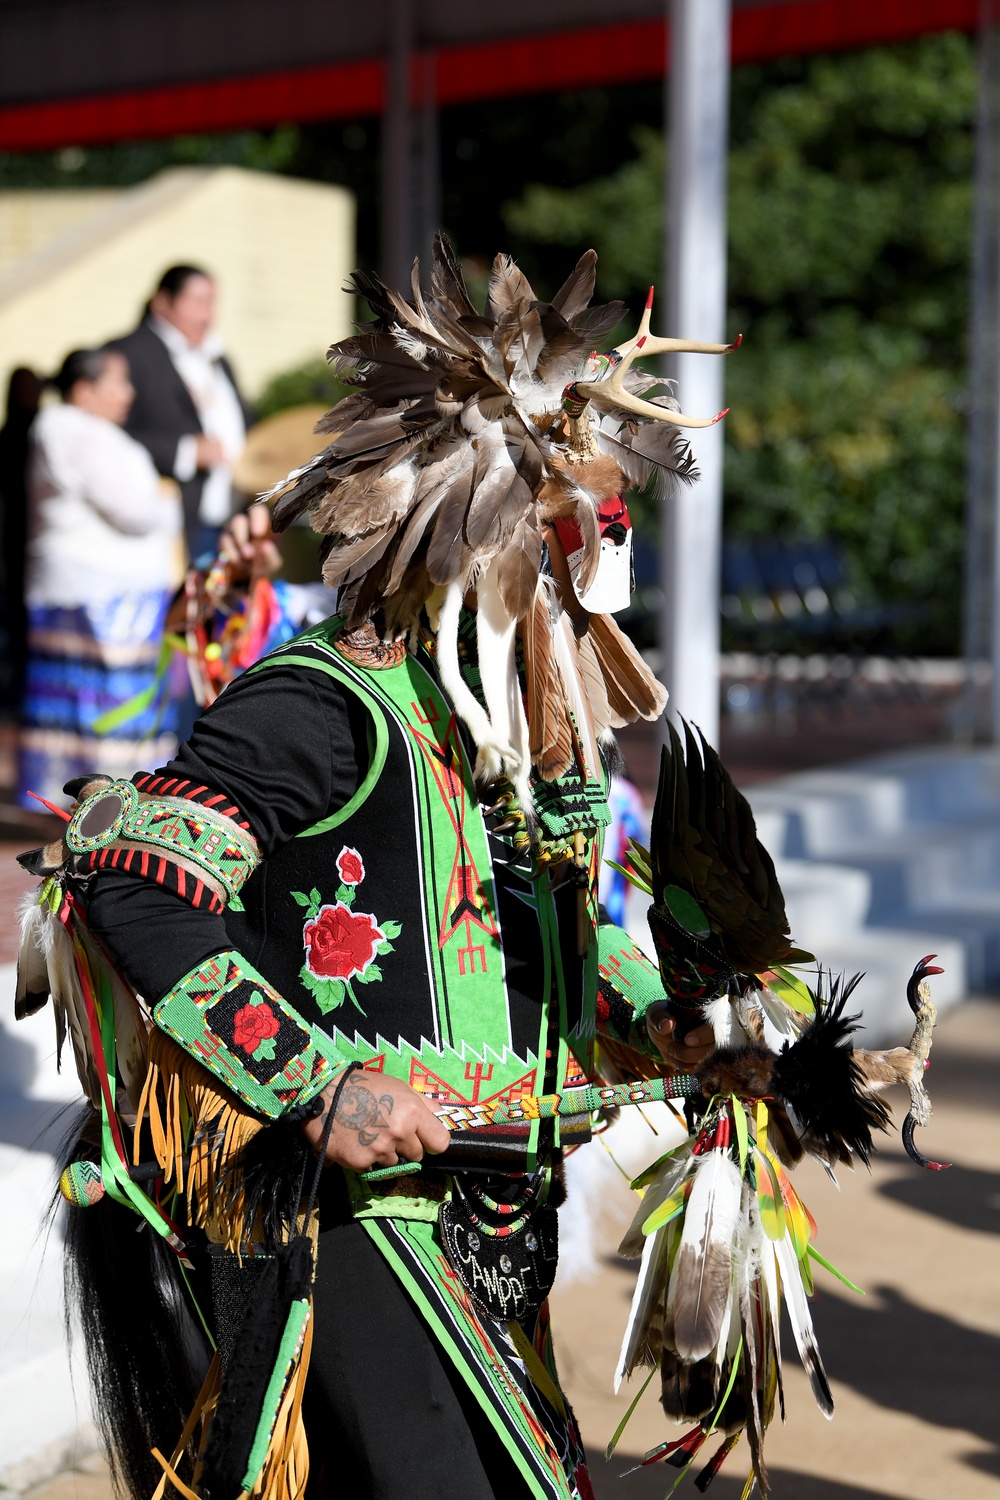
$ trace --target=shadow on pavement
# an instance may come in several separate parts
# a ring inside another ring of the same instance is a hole
[[[960,1228],[996,1234],[1000,1234],[1000,1172],[977,1169],[954,1165],[945,1173],[931,1173],[914,1170],[904,1157],[898,1157],[901,1167],[906,1161],[906,1168],[899,1177],[879,1184],[878,1192],[893,1201],[941,1219]],[[922,1149],[928,1149],[925,1142]]]
[[[976,1051],[959,1047],[949,1041],[931,1053],[931,1064],[925,1079],[932,1102],[953,1103],[968,1109],[985,1108],[991,1111],[996,1107],[998,1060],[994,1050]],[[933,1156],[933,1118],[928,1128],[917,1135],[918,1145],[923,1138],[924,1153]],[[896,1101],[897,1121],[901,1122],[905,1108],[904,1095],[898,1095]],[[1000,996],[985,997],[985,1002],[1000,1006]]]
[[[1000,1336],[970,1327],[913,1303],[896,1288],[882,1286],[872,1289],[862,1303],[832,1293],[821,1297],[814,1307],[814,1319],[828,1374],[882,1407],[904,1412],[932,1425],[968,1432],[990,1444],[997,1445],[996,1371],[1000,1365]],[[983,1455],[976,1455],[975,1464],[992,1472]],[[783,1340],[783,1348],[789,1349],[792,1342]],[[942,1278],[947,1277],[947,1267],[941,1267]]]

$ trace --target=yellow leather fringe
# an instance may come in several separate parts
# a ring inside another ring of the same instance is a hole
[[[156,1027],[149,1036],[149,1064],[138,1107],[138,1120],[147,1119],[155,1158],[164,1171],[165,1185],[174,1184],[187,1203],[190,1222],[205,1229],[210,1239],[236,1254],[249,1237],[243,1193],[236,1178],[227,1175],[225,1195],[221,1200],[216,1192],[223,1172],[263,1126],[261,1119],[233,1095],[220,1086],[208,1071]],[[134,1160],[138,1163],[141,1146],[139,1129],[135,1136]]]
[[[299,1353],[286,1385],[263,1466],[252,1490],[242,1492],[238,1500],[302,1500],[309,1475],[309,1453],[301,1412],[302,1402],[311,1353],[313,1319],[311,1306]],[[151,1451],[164,1472],[150,1500],[166,1500],[167,1483],[186,1500],[204,1500],[200,1490],[201,1462],[220,1392],[221,1374],[219,1358],[216,1354],[181,1436],[169,1461],[156,1448]],[[176,1471],[200,1423],[202,1428],[193,1479],[189,1485]]]

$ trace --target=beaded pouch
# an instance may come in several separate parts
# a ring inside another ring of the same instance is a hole
[[[441,1205],[438,1222],[448,1259],[478,1311],[497,1322],[517,1321],[530,1330],[555,1281],[558,1253],[558,1218],[556,1209],[538,1201],[545,1176],[541,1174],[527,1181],[525,1189],[510,1202],[491,1198],[486,1190],[456,1177],[451,1201]]]

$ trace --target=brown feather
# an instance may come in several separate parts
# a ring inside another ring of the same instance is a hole
[[[465,536],[469,546],[477,553],[493,556],[510,538],[518,521],[532,502],[532,491],[517,468],[523,456],[523,445],[506,438],[499,429],[499,424],[493,424],[494,430],[482,436],[476,458],[473,495],[466,517]]]
[[[658,719],[666,705],[667,692],[654,676],[630,641],[620,630],[609,615],[590,615],[588,630],[607,687],[609,704],[613,713],[617,713],[630,722],[639,717],[649,720]]]
[[[380,558],[394,536],[394,526],[390,524],[371,534],[351,541],[340,547],[334,546],[329,553],[323,565],[323,580],[329,588],[351,582],[358,577]]]
[[[511,317],[521,309],[525,310],[537,300],[531,285],[509,255],[500,253],[494,259],[491,269],[487,298],[484,308],[483,317],[494,321],[507,317]]]
[[[456,319],[466,314],[476,316],[476,310],[469,297],[463,275],[451,244],[446,235],[439,231],[434,235],[433,248],[433,263],[431,281],[432,296]]]
[[[548,587],[537,580],[533,606],[525,618],[522,633],[525,664],[526,698],[525,707],[529,730],[529,746],[532,762],[542,780],[553,780],[566,773],[572,761],[573,747],[560,678],[555,663]]]
[[[335,508],[336,529],[345,536],[361,536],[402,517],[407,511],[412,494],[412,482],[410,476],[392,471],[379,473],[368,470],[344,480],[331,500]]]
[[[714,1358],[705,1358],[692,1363],[681,1361],[673,1349],[664,1346],[660,1361],[661,1381],[661,1403],[668,1418],[675,1422],[691,1422],[705,1416],[713,1410],[718,1398],[718,1370]]]
[[[455,475],[451,480],[447,497],[435,516],[432,535],[427,554],[427,570],[432,583],[445,585],[462,576],[469,564],[470,554],[463,540],[463,532],[472,492],[473,467],[470,454],[467,461],[457,468]]]
[[[587,633],[577,639],[578,658],[581,678],[587,698],[593,713],[595,731],[599,741],[608,733],[611,727],[611,713],[605,681],[593,645]]]
[[[705,1357],[714,1347],[729,1293],[732,1259],[730,1247],[710,1242],[700,1254],[692,1245],[681,1243],[673,1273],[677,1286],[673,1304],[675,1346],[681,1358],[691,1360]]]
[[[570,324],[585,311],[593,295],[596,283],[597,252],[589,248],[581,256],[573,270],[551,300],[551,306]]]
[[[500,596],[510,618],[519,621],[531,610],[541,564],[542,536],[537,516],[532,508],[525,513],[517,524],[509,542],[497,559],[497,577]]]
[[[418,556],[406,571],[398,588],[390,595],[383,598],[387,637],[397,637],[407,634],[419,617],[424,604],[432,592],[433,584],[428,573],[425,560]]]
[[[422,497],[412,509],[400,538],[391,570],[386,581],[386,593],[392,593],[397,589],[420,544],[427,540],[430,525],[450,491],[450,484],[443,475],[437,483],[423,489]]]

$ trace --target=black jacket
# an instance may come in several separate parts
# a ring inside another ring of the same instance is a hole
[[[123,354],[128,361],[136,396],[124,429],[148,450],[159,473],[173,478],[179,438],[203,431],[195,404],[173,364],[167,347],[149,323],[144,321],[133,333],[109,342],[107,347]],[[201,472],[180,485],[183,501],[186,538],[190,554],[197,531],[200,501],[207,474]],[[231,368],[224,357],[219,362],[237,393],[248,426],[252,418],[251,410],[241,395]]]

